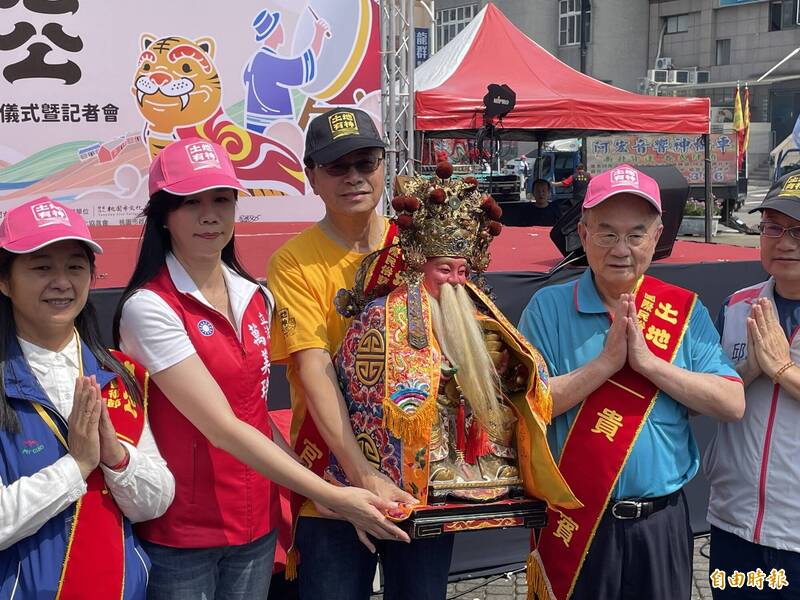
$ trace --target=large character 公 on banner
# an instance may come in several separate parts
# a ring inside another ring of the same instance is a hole
[[[142,115],[146,120],[145,137],[152,158],[174,139],[201,137],[218,143],[228,151],[235,167],[237,176],[253,195],[289,195],[304,194],[305,188],[302,167],[296,155],[281,143],[240,127],[225,112],[222,106],[222,92],[220,78],[214,63],[215,42],[211,37],[194,40],[173,36],[158,38],[144,33],[141,38],[141,51],[132,89]]]

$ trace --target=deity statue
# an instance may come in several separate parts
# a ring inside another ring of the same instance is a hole
[[[385,266],[386,251],[368,256],[361,266],[354,289],[340,291],[336,303],[340,314],[354,317],[334,362],[356,439],[369,462],[424,504],[448,500],[486,502],[521,495],[543,499],[554,505],[575,506],[579,504],[558,471],[547,444],[545,431],[552,409],[546,364],[538,351],[529,344],[491,301],[483,275],[490,262],[489,243],[500,231],[501,209],[491,197],[479,193],[475,178],[454,178],[450,164],[441,162],[434,177],[397,178],[393,204],[404,266],[403,283],[382,297],[371,297],[363,285]],[[328,470],[329,477],[345,483],[344,473],[334,460]]]

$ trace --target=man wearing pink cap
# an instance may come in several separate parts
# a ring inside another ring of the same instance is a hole
[[[584,507],[551,514],[533,555],[532,569],[543,563],[555,599],[638,598],[672,600],[691,596],[692,538],[683,486],[695,475],[699,464],[698,450],[688,422],[690,411],[728,421],[740,419],[744,410],[743,383],[720,347],[719,337],[706,309],[694,293],[645,275],[662,231],[660,192],[656,181],[627,164],[619,166],[593,177],[588,187],[578,231],[590,267],[576,280],[538,290],[523,313],[519,329],[542,353],[552,374],[553,422],[547,436],[561,471]]]

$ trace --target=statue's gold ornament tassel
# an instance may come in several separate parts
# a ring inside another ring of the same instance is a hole
[[[551,586],[546,576],[541,558],[537,550],[533,550],[529,555],[527,562],[526,574],[527,586],[527,600],[555,600]]]
[[[429,396],[413,411],[408,412],[388,398],[383,403],[383,426],[392,433],[392,435],[406,443],[427,439],[430,434],[436,414],[436,406],[435,397]]]

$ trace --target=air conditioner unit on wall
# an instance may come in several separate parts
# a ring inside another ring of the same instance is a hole
[[[710,83],[710,71],[699,71],[699,70],[694,73],[693,81],[691,83],[699,84]]]
[[[672,58],[670,57],[661,57],[656,59],[656,69],[670,69],[673,67]]]
[[[648,78],[652,81],[659,83],[664,83],[668,81],[668,77],[669,71],[665,70],[658,69],[654,70],[648,70]]]
[[[675,70],[671,73],[673,73],[674,82],[680,84],[690,83],[690,77],[691,73],[687,70]]]

